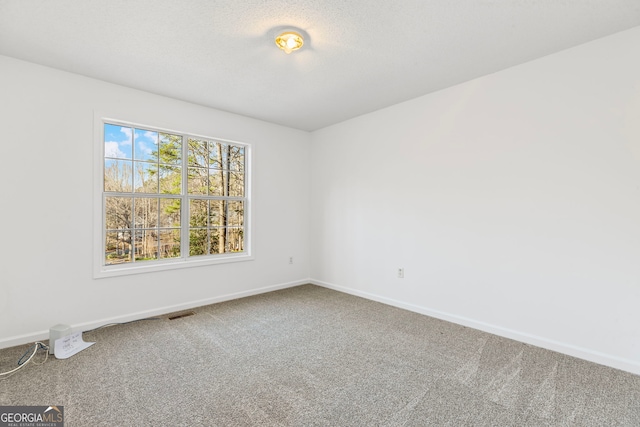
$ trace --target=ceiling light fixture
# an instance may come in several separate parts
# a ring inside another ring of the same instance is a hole
[[[300,49],[303,45],[304,41],[302,36],[298,33],[293,31],[285,31],[276,37],[275,41],[276,45],[286,53],[289,54],[294,51]]]

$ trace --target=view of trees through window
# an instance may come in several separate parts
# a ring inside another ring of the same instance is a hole
[[[236,144],[114,124],[104,123],[104,189],[105,265],[141,262],[177,258],[243,252],[245,245],[245,146]]]

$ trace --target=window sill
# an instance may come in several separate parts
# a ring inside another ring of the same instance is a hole
[[[107,266],[101,265],[94,269],[93,279],[97,279],[138,274],[195,267],[255,260],[253,256],[249,254],[244,253],[242,254],[231,254],[211,256],[193,259],[194,258],[176,260],[156,261],[151,263],[118,265]]]

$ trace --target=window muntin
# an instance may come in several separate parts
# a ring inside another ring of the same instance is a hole
[[[245,210],[247,205],[246,188],[247,145],[243,144],[164,131],[114,122],[104,122],[103,215],[103,266],[145,265],[199,258],[212,258],[246,254]]]

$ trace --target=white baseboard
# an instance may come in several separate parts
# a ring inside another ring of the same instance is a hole
[[[621,370],[640,375],[640,362],[611,355],[565,343],[483,322],[461,316],[432,309],[380,296],[375,294],[325,282],[311,278],[310,283],[316,285],[389,305],[472,328],[539,347]]]
[[[304,279],[291,282],[275,285],[199,300],[129,314],[71,325],[72,331],[76,332],[90,330],[102,326],[106,324],[127,322],[189,309],[226,301],[242,298],[311,283],[310,279]],[[0,349],[49,339],[49,330],[46,330],[17,336],[0,339]]]

